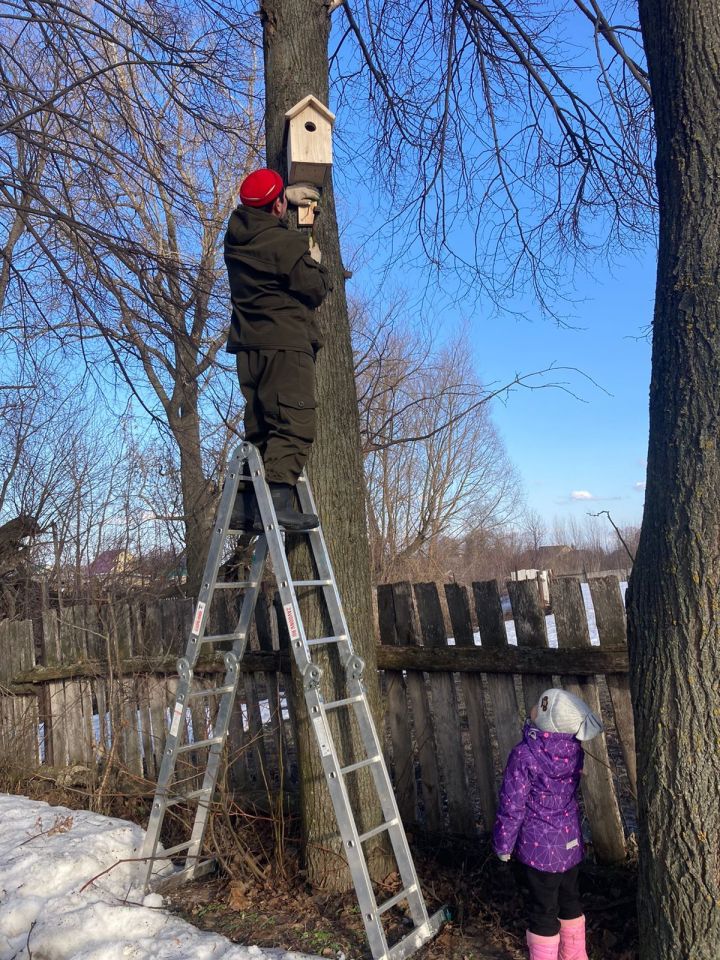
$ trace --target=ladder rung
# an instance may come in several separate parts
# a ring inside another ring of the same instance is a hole
[[[187,699],[189,700],[207,696],[211,696],[221,694],[232,692],[234,689],[234,685],[228,685],[215,688],[211,688],[194,691],[188,694]]]
[[[165,801],[165,807],[167,808],[191,801],[200,797],[206,794],[210,794],[214,788],[208,789],[200,789],[176,796],[170,797]]]
[[[380,755],[376,755],[366,759],[347,766],[340,769],[340,772],[343,776],[349,773],[369,766],[380,761]]]
[[[234,641],[241,638],[243,635],[228,634],[223,635],[206,635],[200,638],[195,638],[201,643],[210,643],[226,641]]]
[[[347,639],[347,635],[343,634],[342,635],[317,638],[306,641],[308,646],[315,645],[326,645],[340,642]]]
[[[397,817],[392,820],[385,822],[361,835],[360,835],[359,839],[362,844],[367,840],[393,827],[398,825],[399,821]]]
[[[153,859],[163,859],[169,857],[186,850],[196,842],[192,840],[190,840],[162,851],[158,851],[156,855]]]
[[[189,752],[219,743],[223,742],[226,738],[221,736],[182,745],[177,748],[177,753],[182,753]]]
[[[342,699],[335,701],[328,702],[323,705],[325,710],[331,710],[355,703],[363,701],[364,697],[363,694],[351,697]]]
[[[216,582],[214,589],[240,589],[253,588],[258,585],[258,581],[237,581],[235,582]]]
[[[417,889],[417,884],[411,884],[410,886],[402,890],[395,896],[377,908],[377,913],[380,915],[384,913],[403,900],[407,898],[409,894],[414,893]]]
[[[295,587],[322,586],[328,586],[332,585],[332,580],[328,579],[321,580],[296,580],[292,582]]]

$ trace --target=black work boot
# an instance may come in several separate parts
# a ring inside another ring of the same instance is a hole
[[[314,529],[320,525],[317,515],[300,513],[294,508],[292,496],[295,487],[289,484],[270,482],[269,487],[279,526],[289,532],[302,532]]]
[[[230,529],[253,533],[262,533],[264,529],[260,515],[256,498],[252,486],[248,483],[243,489],[238,490],[229,525]]]

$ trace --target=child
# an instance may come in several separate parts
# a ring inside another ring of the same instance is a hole
[[[523,739],[510,754],[504,776],[493,837],[494,850],[501,860],[508,861],[513,853],[523,865],[530,890],[530,920],[527,939],[531,960],[588,960],[585,945],[585,920],[578,890],[578,874],[584,851],[576,793],[583,765],[583,751],[580,741],[589,740],[602,732],[602,723],[583,700],[561,689],[553,688],[545,691],[532,709],[523,733]]]

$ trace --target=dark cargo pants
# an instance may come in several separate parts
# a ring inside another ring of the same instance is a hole
[[[315,362],[311,356],[300,351],[247,349],[236,354],[239,383],[246,403],[244,418],[245,439],[258,447],[262,456],[267,480],[272,482],[295,484],[306,462],[315,434],[316,403],[315,398]]]

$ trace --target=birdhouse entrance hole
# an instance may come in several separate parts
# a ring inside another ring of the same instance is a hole
[[[309,132],[315,132],[317,128],[315,123],[311,121],[307,121],[304,125],[306,130]]]

